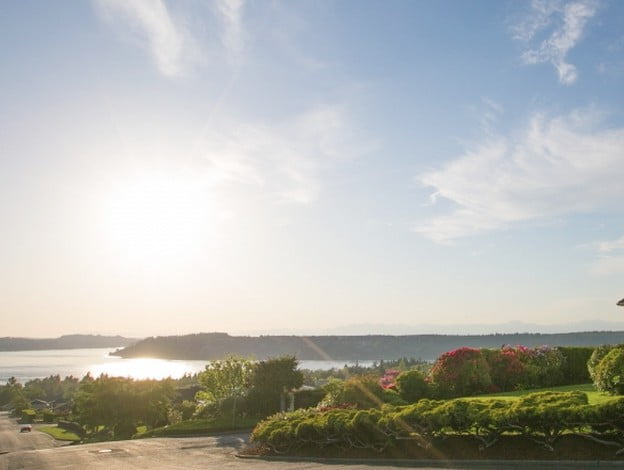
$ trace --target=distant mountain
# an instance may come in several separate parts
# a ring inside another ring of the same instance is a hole
[[[599,331],[624,331],[624,322],[612,322],[596,320],[589,320],[560,324],[539,324],[516,321],[494,324],[465,323],[443,324],[402,324],[368,323],[349,324],[330,328],[300,329],[276,329],[239,332],[243,335],[261,336],[272,335],[296,335],[300,336],[311,335],[321,336],[330,335],[407,335],[430,334],[460,335],[464,334],[475,335],[527,333],[565,333]]]
[[[126,347],[140,340],[136,338],[127,338],[120,336],[109,336],[73,334],[75,335],[66,335],[56,338],[33,338],[11,337],[0,337],[0,351],[17,351],[34,350],[65,349],[101,348]]]
[[[301,360],[367,360],[394,359],[402,357],[410,357],[432,360],[444,352],[462,346],[481,348],[499,348],[505,344],[515,345],[519,344],[531,347],[543,345],[558,346],[592,346],[624,343],[624,331],[595,331],[591,332],[561,333],[553,334],[529,333],[477,335],[411,335],[393,336],[389,335],[333,336],[231,336],[225,333],[204,333],[180,336],[153,337],[145,339],[112,354],[125,358],[148,357],[169,359],[208,360],[220,359],[228,355],[252,356],[258,359],[283,355],[294,355]]]

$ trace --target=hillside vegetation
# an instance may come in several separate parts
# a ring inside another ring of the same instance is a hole
[[[301,360],[322,360],[329,359],[346,361],[392,359],[399,357],[413,357],[428,360],[433,360],[444,352],[463,346],[475,348],[499,348],[505,344],[514,345],[521,344],[528,347],[533,347],[547,344],[553,346],[596,346],[604,344],[618,344],[624,342],[624,331],[617,332],[586,332],[555,334],[533,334],[527,333],[479,335],[417,335],[395,336],[376,335],[360,336],[231,336],[225,333],[204,333],[180,336],[150,337],[117,351],[112,354],[125,358],[148,357],[169,359],[208,360],[220,359],[229,355],[252,356],[258,359],[288,355],[294,356]]]

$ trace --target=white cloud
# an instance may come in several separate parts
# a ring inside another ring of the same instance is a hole
[[[560,82],[564,84],[570,84],[575,82],[578,74],[575,66],[566,61],[566,57],[569,51],[576,46],[582,37],[583,31],[588,21],[597,13],[597,0],[579,0],[570,2],[535,0],[531,4],[531,13],[522,21],[512,27],[514,38],[531,43],[540,32],[549,32],[549,36],[541,41],[537,47],[529,47],[522,55],[523,61],[528,64],[536,64],[550,62],[557,70]]]
[[[341,160],[353,158],[362,152],[368,150],[354,134],[344,110],[338,106],[320,106],[285,122],[272,125],[243,124],[224,121],[207,131],[200,145],[200,152],[209,164],[209,173],[213,184],[239,184],[261,188],[272,193],[279,201],[306,204],[316,200],[321,190],[321,173]]]
[[[223,25],[222,42],[230,58],[236,62],[241,62],[244,46],[243,12],[245,4],[244,0],[217,0],[215,4],[218,12],[221,16]]]
[[[163,75],[171,77],[184,74],[188,64],[190,45],[190,35],[183,26],[174,22],[163,0],[95,0],[98,5],[109,21],[122,20],[134,33],[138,33],[139,40],[145,48],[149,50],[159,70]]]
[[[507,228],[518,222],[542,219],[614,206],[624,198],[624,129],[596,129],[599,118],[598,113],[585,110],[549,119],[539,114],[533,117],[525,131],[514,137],[492,137],[439,169],[433,170],[418,177],[419,182],[434,189],[434,201],[443,198],[454,203],[455,209],[449,213],[429,220],[414,229],[439,243],[492,230]]]

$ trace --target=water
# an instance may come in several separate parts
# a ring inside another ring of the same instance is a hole
[[[143,358],[131,359],[123,359],[107,354],[116,348],[98,348],[90,349],[23,351],[0,352],[0,385],[5,384],[8,379],[13,376],[21,383],[37,378],[42,378],[57,374],[62,378],[69,376],[81,378],[89,372],[94,376],[98,376],[103,373],[112,376],[131,377],[137,379],[153,378],[160,379],[168,377],[179,378],[186,374],[192,374],[203,371],[208,361],[204,360],[172,360]],[[342,368],[345,364],[354,365],[355,361],[300,361],[299,368],[322,370],[333,368]],[[359,361],[360,366],[370,366],[374,361]]]

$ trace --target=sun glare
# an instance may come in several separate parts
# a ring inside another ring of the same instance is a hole
[[[105,221],[107,236],[115,252],[128,260],[143,262],[160,262],[182,258],[191,254],[197,247],[203,233],[206,208],[206,203],[196,185],[192,180],[161,174],[145,176],[120,184],[111,191],[107,200]]]
[[[146,358],[138,358],[134,359],[125,359],[97,365],[90,367],[91,376],[97,377],[102,373],[110,376],[129,377],[137,380],[150,379],[155,379],[160,380],[168,377],[175,378],[179,378],[186,374],[197,372],[193,366],[187,362],[181,361],[169,361],[160,359]]]

